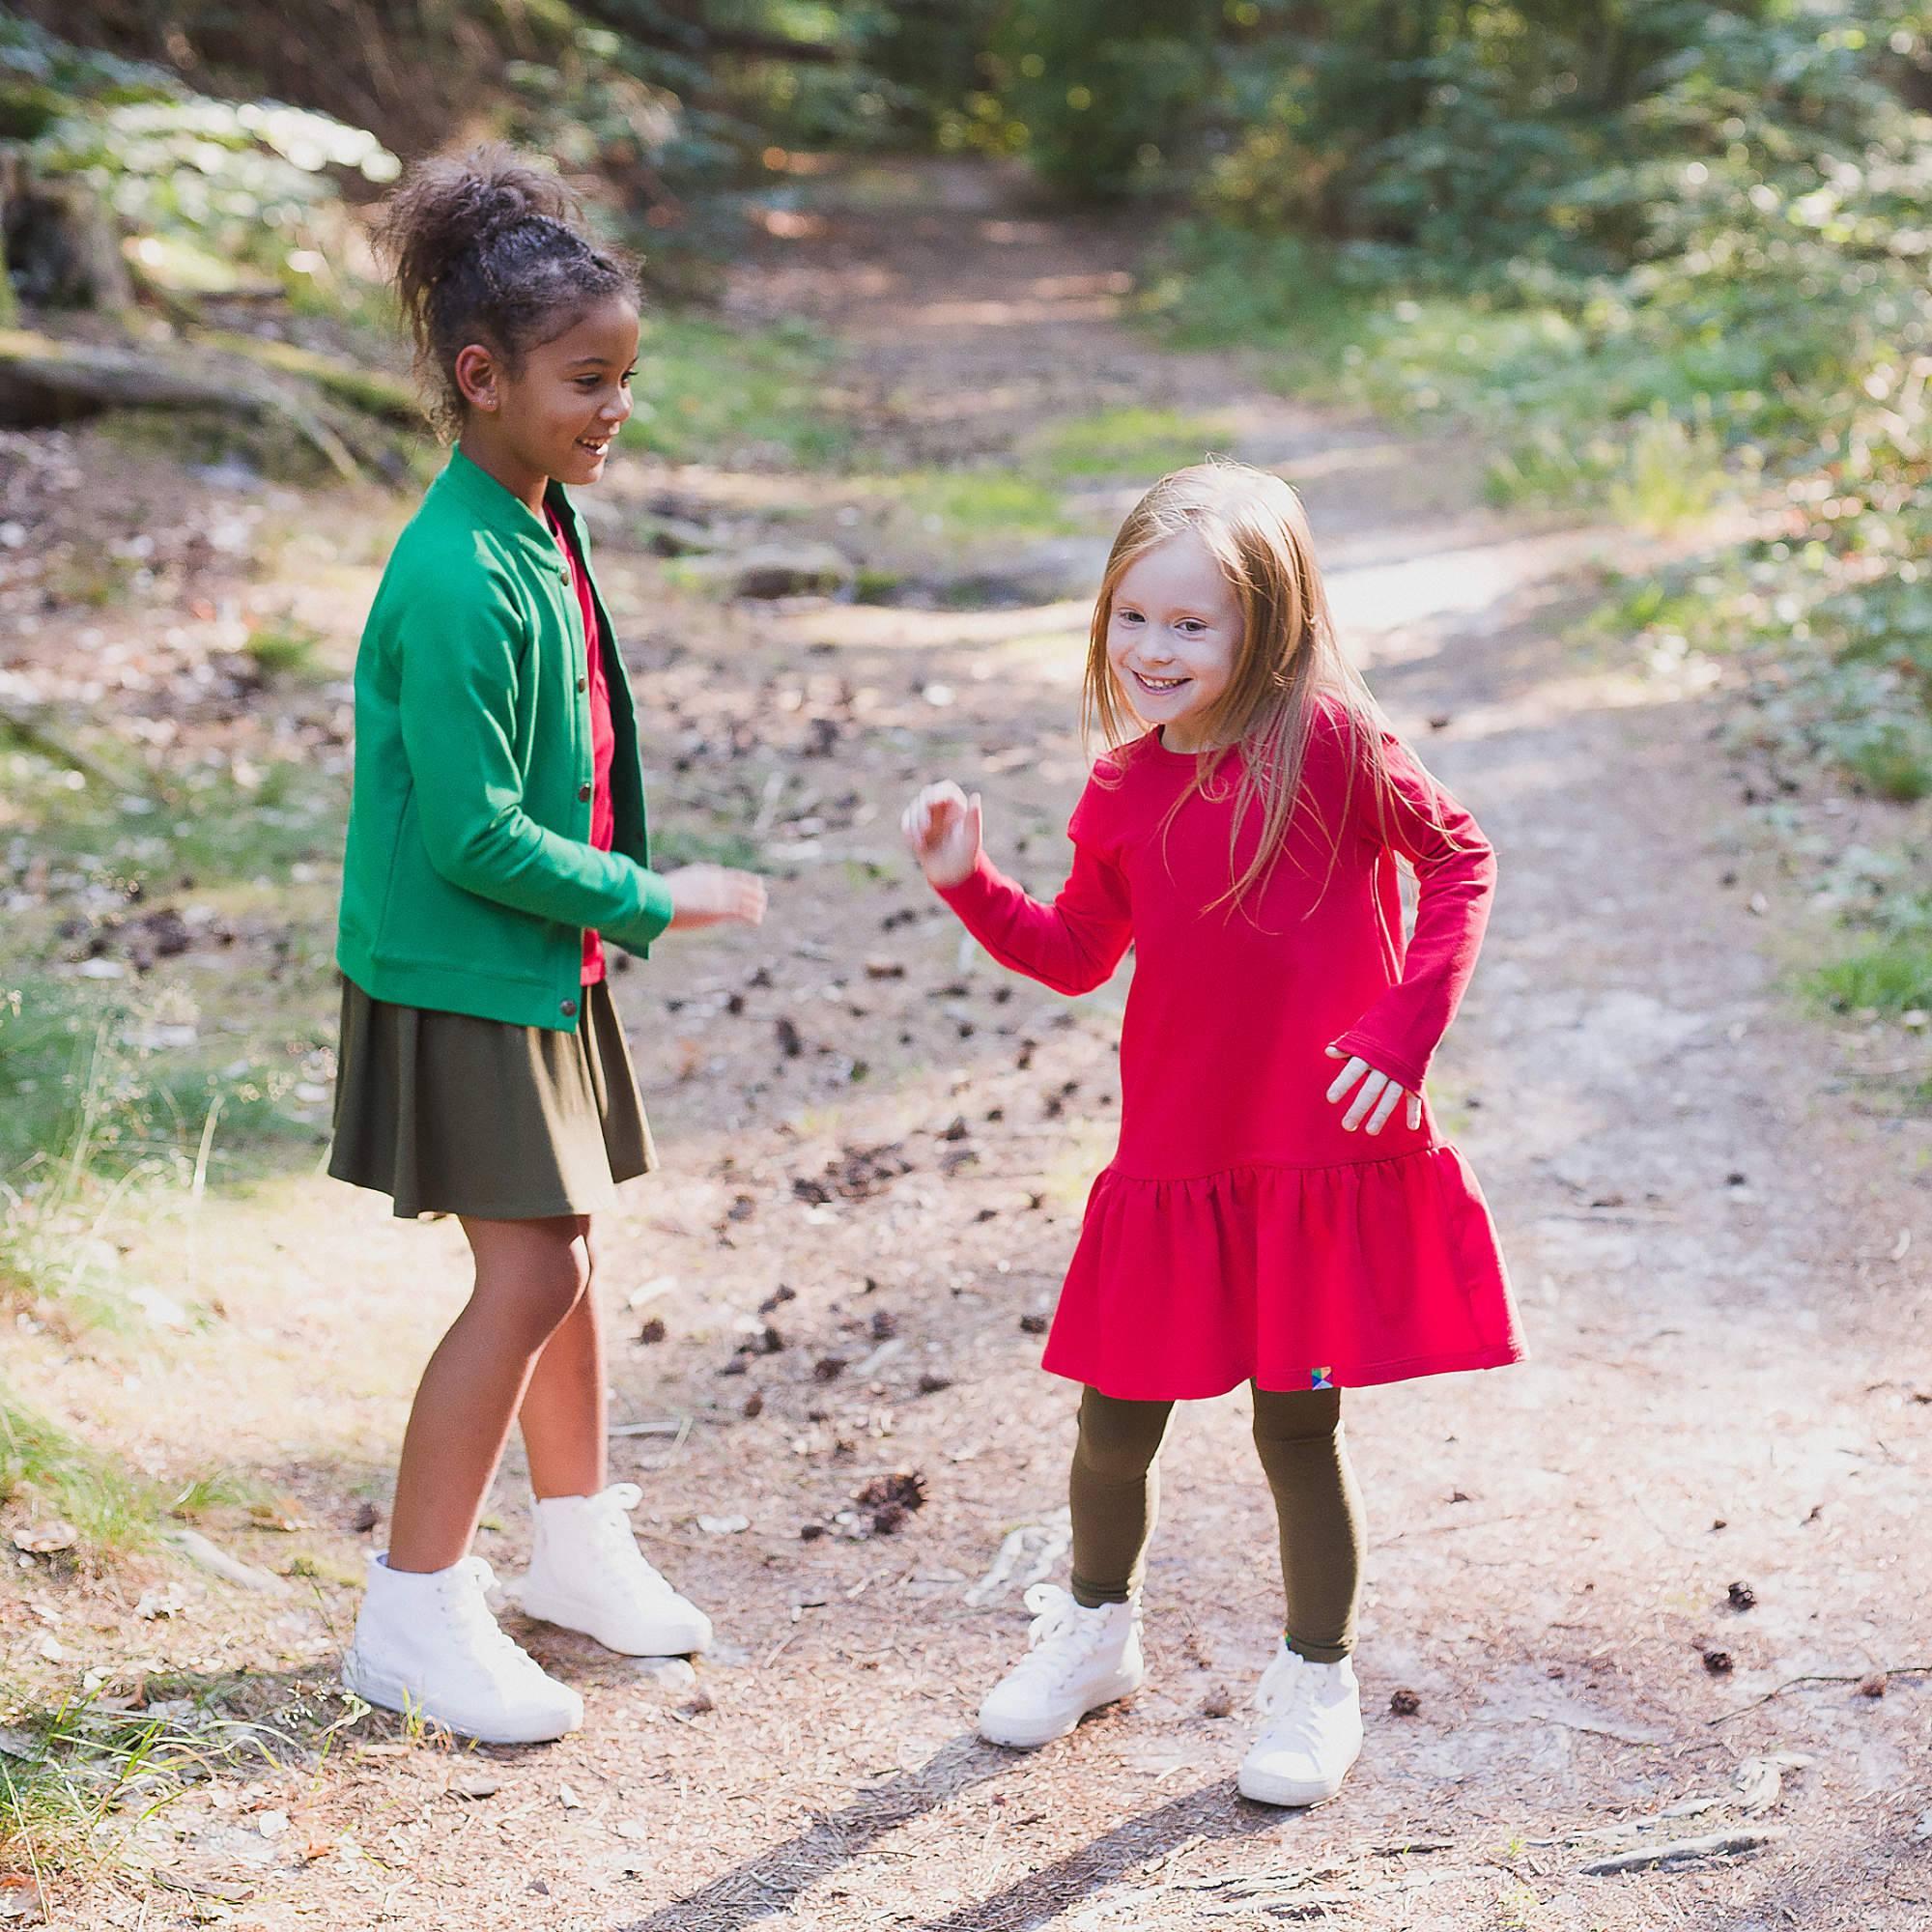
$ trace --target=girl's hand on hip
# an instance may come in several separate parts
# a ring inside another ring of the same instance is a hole
[[[975,871],[981,849],[982,812],[980,794],[967,795],[951,781],[926,785],[915,796],[902,814],[901,827],[908,847],[931,885],[943,889],[958,886]]]
[[[1398,1103],[1406,1100],[1406,1122],[1412,1131],[1421,1127],[1423,1110],[1420,1091],[1410,1092],[1388,1076],[1373,1068],[1361,1058],[1348,1056],[1332,1045],[1325,1049],[1329,1058],[1347,1060],[1327,1091],[1326,1099],[1340,1103],[1355,1089],[1354,1094],[1343,1120],[1344,1130],[1354,1131],[1366,1123],[1368,1134],[1378,1135],[1393,1114]]]
[[[712,864],[694,864],[677,868],[665,875],[673,902],[670,929],[690,929],[729,923],[757,926],[763,920],[767,898],[764,881],[755,874]]]

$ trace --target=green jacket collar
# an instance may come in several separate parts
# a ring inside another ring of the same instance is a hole
[[[547,560],[554,554],[554,541],[547,526],[519,498],[467,456],[460,446],[452,446],[448,462],[433,487],[454,495],[481,525],[505,537],[539,546]],[[562,484],[554,480],[547,486],[546,504],[582,550],[582,534],[577,514]]]

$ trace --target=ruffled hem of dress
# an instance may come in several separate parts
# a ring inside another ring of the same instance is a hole
[[[1194,1399],[1221,1394],[1251,1378],[1267,1390],[1352,1386],[1506,1365],[1522,1357],[1519,1326],[1495,1231],[1474,1176],[1455,1149],[1439,1144],[1380,1159],[1316,1167],[1255,1165],[1190,1178],[1151,1179],[1107,1169],[1095,1180],[1044,1355],[1046,1369],[1128,1400]]]

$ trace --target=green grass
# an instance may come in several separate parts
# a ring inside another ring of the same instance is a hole
[[[1912,1010],[1932,1009],[1932,933],[1902,933],[1875,941],[1845,957],[1816,970],[1809,978],[1810,990],[1833,1010],[1844,1012],[1871,1011],[1889,1018]]]
[[[126,1278],[113,1234],[159,1199],[196,1196],[212,1182],[232,1184],[319,1144],[319,1126],[289,1113],[301,1066],[292,1053],[216,1034],[204,1039],[193,999],[180,986],[64,980],[36,976],[0,987],[0,1300],[71,1333],[129,1328],[140,1291]]]
[[[1188,346],[1252,345],[1276,387],[1366,407],[1401,420],[1463,421],[1476,427],[1491,449],[1487,493],[1497,505],[1585,504],[1644,528],[1670,528],[1707,514],[1729,484],[1724,458],[1743,423],[1760,412],[1779,374],[1772,343],[1761,336],[1686,331],[1681,339],[1662,342],[1605,298],[1577,308],[1553,300],[1499,300],[1484,291],[1404,282],[1390,265],[1370,271],[1317,244],[1199,225],[1178,233],[1174,270],[1148,296],[1147,315],[1168,339]]]
[[[115,1813],[131,1810],[137,1818],[150,1815],[180,1790],[187,1761],[199,1755],[192,1738],[163,1719],[98,1711],[92,1699],[76,1698],[45,1714],[10,1710],[11,1720],[0,1734],[0,1860],[8,1870],[31,1879],[40,1914],[53,1918],[53,1886],[70,1876],[97,1869],[109,1861],[108,1841]]]
[[[1227,449],[1226,426],[1210,418],[1186,415],[1177,412],[1140,408],[1120,408],[1056,423],[1031,437],[1023,446],[1020,458],[1032,473],[1060,480],[1122,477],[1151,481],[1167,471],[1198,462],[1210,453]]]
[[[58,1923],[59,1893],[74,1882],[118,1865],[138,1866],[140,1856],[130,1831],[165,1808],[187,1788],[223,1777],[238,1781],[303,1765],[320,1775],[339,1733],[367,1716],[367,1706],[336,1685],[246,1674],[212,1679],[155,1672],[144,1679],[149,1710],[114,1710],[100,1692],[74,1694],[49,1706],[19,1683],[0,1686],[0,1874],[28,1878],[42,1912]]]
[[[124,1553],[148,1547],[154,1541],[159,1499],[152,1486],[21,1402],[4,1383],[0,1383],[0,1505],[13,1517],[27,1520],[60,1519],[72,1526],[78,1537],[76,1555],[91,1556]]]
[[[1711,514],[1727,485],[1722,447],[1704,412],[1687,424],[1658,403],[1632,431],[1621,472],[1608,485],[1605,502],[1619,522],[1659,535],[1700,523]]]
[[[123,746],[95,731],[74,737],[71,755],[86,760],[87,772],[38,749],[0,753],[0,835],[18,832],[31,840],[34,858],[56,867],[78,864],[100,885],[139,885],[149,892],[172,890],[185,875],[197,891],[230,881],[282,881],[296,864],[331,865],[340,857],[347,781],[307,760],[295,758],[182,760],[162,774],[152,773]],[[285,666],[302,651],[285,636],[268,648]]]
[[[633,390],[637,411],[623,433],[625,440],[668,461],[726,466],[773,452],[792,467],[817,469],[838,464],[854,446],[855,430],[827,400],[826,385],[833,351],[823,336],[800,324],[753,330],[695,316],[668,314],[646,318]]]
[[[1902,720],[1882,720],[1858,732],[1841,753],[1841,762],[1872,795],[1896,803],[1911,804],[1932,795],[1932,723],[1914,726]]]
[[[287,617],[267,622],[250,631],[242,651],[258,666],[265,677],[309,678],[320,674],[322,668],[319,656],[324,635],[310,626]]]
[[[270,1486],[246,1472],[223,1466],[192,1479],[168,1500],[168,1514],[181,1520],[196,1524],[221,1513],[240,1510],[259,1519],[275,1519],[285,1508]]]
[[[1004,535],[1046,536],[1077,532],[1083,526],[1068,511],[1059,492],[1037,478],[1009,469],[914,472],[891,479],[892,499],[902,514],[932,534],[969,539]]]

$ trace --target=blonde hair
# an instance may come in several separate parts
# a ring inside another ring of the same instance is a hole
[[[1242,633],[1226,688],[1198,725],[1204,743],[1192,781],[1170,810],[1167,823],[1196,792],[1220,798],[1214,785],[1229,751],[1241,753],[1230,836],[1230,889],[1209,905],[1243,905],[1251,889],[1264,886],[1283,854],[1300,799],[1301,780],[1318,702],[1326,696],[1345,720],[1350,779],[1339,822],[1325,827],[1332,878],[1357,772],[1366,769],[1378,826],[1385,826],[1389,779],[1378,708],[1368,687],[1339,646],[1302,503],[1294,490],[1278,476],[1237,462],[1216,459],[1169,473],[1147,492],[1126,517],[1112,546],[1093,614],[1083,689],[1082,730],[1090,745],[1096,726],[1110,752],[1143,732],[1115,678],[1106,648],[1113,603],[1122,576],[1148,552],[1184,532],[1194,533],[1219,564],[1242,611]],[[1256,805],[1262,811],[1261,837],[1253,857],[1236,878],[1240,834]]]

